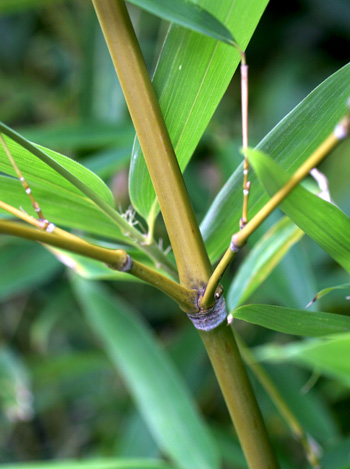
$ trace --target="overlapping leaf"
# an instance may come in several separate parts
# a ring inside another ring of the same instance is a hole
[[[234,44],[234,39],[228,29],[215,17],[197,3],[187,0],[162,0],[162,3],[157,0],[128,0],[128,2],[133,4],[161,18],[178,25],[222,41],[232,45]]]
[[[183,171],[222,97],[240,60],[239,52],[234,48],[172,24],[165,40],[155,73],[153,82],[165,120],[181,168]],[[210,0],[197,0],[197,5],[212,12],[234,35],[241,47],[245,49],[267,4],[267,0],[223,0],[214,3]],[[130,196],[135,209],[147,219],[156,200],[154,192],[139,144],[136,141],[133,153],[130,175]]]
[[[161,449],[182,468],[195,469],[214,469],[219,467],[217,452],[205,425],[201,420],[193,402],[181,378],[145,324],[137,316],[130,306],[118,298],[114,297],[101,285],[75,277],[73,283],[78,300],[92,328],[99,336],[106,352],[119,371],[126,383],[142,415]]]
[[[113,208],[114,203],[112,193],[99,177],[73,160],[53,151],[32,144],[13,132],[24,144],[38,152],[39,157],[34,155],[31,151],[13,140],[5,137],[6,142],[9,149],[22,173],[27,179],[37,200],[42,207],[44,215],[53,222],[68,227],[83,229],[91,233],[97,233],[117,239],[123,238],[117,224],[105,213],[107,208],[109,212],[116,213]],[[1,176],[0,199],[18,208],[22,207],[29,213],[33,213],[29,199],[18,180]],[[11,176],[16,175],[2,146],[0,144],[0,171]]]
[[[350,270],[350,218],[336,206],[324,200],[309,192],[300,185],[298,185],[279,206],[299,227],[315,241],[332,257],[349,272]],[[275,162],[265,154],[257,150],[248,150],[248,157],[259,179],[266,191],[270,196],[274,195],[289,179],[290,175],[286,172]]]
[[[72,460],[59,461],[39,462],[32,463],[6,464],[2,465],[2,469],[172,469],[173,467],[162,461],[149,459],[115,459],[109,458],[101,459],[93,459],[76,461]]]
[[[350,65],[349,63],[321,84],[309,95],[270,132],[259,144],[257,148],[266,152],[286,170],[295,171],[328,135],[346,111],[346,104],[350,91]],[[231,235],[238,230],[242,207],[242,165],[232,175],[215,199],[201,225],[201,230],[207,246],[210,256],[213,260],[217,259],[229,245]],[[251,218],[263,205],[268,200],[255,176],[251,173],[250,178],[252,183],[249,201],[249,217]]]
[[[255,304],[239,307],[233,313],[233,317],[239,319],[280,332],[295,335],[314,337],[319,337],[333,334],[350,332],[350,316],[339,315],[337,314],[293,309],[270,305],[262,305]]]

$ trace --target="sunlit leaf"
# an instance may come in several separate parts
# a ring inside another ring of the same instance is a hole
[[[219,40],[231,45],[236,44],[231,33],[224,24],[197,3],[189,0],[162,0],[162,3],[157,0],[129,0],[127,1],[159,17],[175,24],[189,29]]]
[[[193,402],[183,382],[170,361],[155,339],[146,325],[135,313],[132,308],[119,298],[111,295],[102,285],[75,277],[73,283],[77,298],[91,327],[100,338],[102,345],[128,386],[138,408],[161,449],[182,468],[195,469],[213,469],[219,467],[217,452],[205,425],[201,420]]]
[[[316,337],[338,333],[350,332],[350,316],[321,312],[316,312],[305,310],[292,309],[278,306],[253,304],[240,307],[234,310],[233,317],[251,323],[284,333],[303,336]]]
[[[309,95],[270,132],[259,144],[257,148],[266,152],[286,170],[294,172],[323,141],[346,112],[346,103],[350,93],[350,65],[349,63],[321,84]],[[232,234],[239,229],[239,221],[242,209],[242,164],[232,175],[215,199],[201,225],[201,230],[212,260],[217,259],[229,245]],[[264,205],[268,199],[254,174],[250,174],[251,186],[251,191],[249,199],[249,219]]]
[[[221,99],[240,61],[240,55],[236,49],[172,24],[165,40],[155,73],[153,83],[181,169],[184,170]],[[197,5],[211,11],[234,35],[241,47],[245,49],[267,4],[267,0],[221,0],[217,3],[210,0],[197,0]],[[136,141],[133,153],[130,174],[130,194],[132,203],[138,212],[148,219],[156,199],[143,156]]]
[[[315,241],[333,258],[348,271],[350,271],[350,218],[336,206],[311,193],[305,189],[299,184],[282,202],[278,207],[285,213],[309,236]],[[248,157],[260,181],[263,185],[266,191],[271,197],[290,179],[290,175],[285,171],[275,162],[265,154],[257,150],[252,150],[248,149]]]
[[[288,219],[284,218],[272,227],[265,235],[253,248],[241,265],[227,293],[226,299],[229,310],[231,310],[237,306],[245,302],[250,295],[255,291],[289,250],[302,236],[303,232]]]

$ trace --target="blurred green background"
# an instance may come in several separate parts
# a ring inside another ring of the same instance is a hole
[[[159,451],[133,404],[125,387],[76,304],[69,285],[67,270],[41,246],[0,235],[0,462],[100,456],[158,456]],[[34,141],[70,156],[97,172],[111,186],[117,208],[128,209],[127,181],[128,165],[134,133],[120,89],[90,2],[83,0],[68,1],[54,0],[0,0],[0,120]],[[247,50],[247,57],[250,68],[250,140],[255,144],[315,87],[349,60],[350,40],[350,5],[348,0],[300,0],[283,2],[271,1]],[[228,467],[244,467],[223,401],[198,336],[172,302],[156,291],[141,283],[108,283],[109,288],[132,304],[151,325],[188,384],[216,437]],[[312,436],[338,455],[350,447],[350,389],[344,383],[292,365],[275,365],[268,368],[287,400]],[[240,114],[239,77],[235,75],[185,175],[198,219],[202,218],[219,189],[240,161]],[[254,295],[254,301],[303,308],[319,289],[348,281],[348,276],[311,241],[303,239],[286,257]],[[255,382],[263,410],[286,467],[307,467],[300,447],[294,440],[269,399]],[[332,199],[350,215],[349,183],[350,179],[349,141],[337,149],[321,168],[328,176]],[[153,67],[168,25],[131,6],[130,11],[150,72]],[[240,331],[250,345],[259,345],[269,341],[285,344],[292,338],[246,324],[239,324]],[[320,310],[346,314],[350,308],[343,291],[338,291],[320,301]],[[156,236],[166,239],[163,226],[159,220]],[[331,464],[337,459],[329,453],[327,467],[350,467]],[[236,264],[224,280],[225,287],[229,286]]]

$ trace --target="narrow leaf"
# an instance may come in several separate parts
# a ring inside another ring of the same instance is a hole
[[[315,302],[326,295],[335,290],[341,290],[345,289],[346,290],[350,290],[350,283],[346,283],[348,284],[344,284],[326,288],[318,292],[306,307],[308,307]]]
[[[321,84],[311,93],[272,130],[259,144],[257,148],[266,152],[286,170],[295,171],[322,142],[345,113],[347,100],[350,95],[350,65],[349,63]],[[243,169],[241,164],[234,172],[215,199],[201,225],[201,230],[207,246],[211,259],[216,260],[229,245],[232,234],[238,230],[242,204],[242,173]],[[256,177],[253,173],[250,177],[251,183],[251,191],[249,199],[249,219],[253,216],[268,200]]]
[[[91,216],[85,219],[86,228],[90,224],[90,232],[98,227],[92,225],[91,220],[96,219],[92,216],[98,211],[113,230],[117,239],[123,238],[118,226],[126,226],[126,222],[118,212],[113,208],[114,202],[111,192],[101,179],[93,173],[76,162],[64,156],[30,142],[19,134],[0,122],[0,131],[6,135],[6,143],[18,166],[28,181],[40,182],[42,189],[47,190],[51,193],[50,202],[60,195],[64,198],[73,200],[83,205],[92,207]],[[2,147],[0,147],[0,171],[10,175],[16,175],[14,171]],[[60,215],[66,218],[65,226],[71,226],[72,218],[69,214],[69,207],[65,212],[61,211]],[[55,205],[49,203],[46,210],[50,210],[50,206]],[[49,212],[45,217],[49,218]]]
[[[172,24],[165,39],[154,76],[153,83],[181,169],[185,169],[201,137],[220,101],[240,61],[240,55],[236,49]],[[197,0],[197,5],[210,11],[232,32],[244,51],[268,2],[267,0],[221,0],[217,3],[210,0]],[[131,200],[136,210],[148,220],[156,201],[155,195],[139,144],[135,142],[131,164],[129,184]],[[152,217],[159,212],[154,210]]]
[[[332,257],[349,272],[350,270],[350,218],[334,205],[320,198],[304,189],[301,185],[298,185],[279,206],[303,231],[315,241]],[[268,156],[257,150],[252,150],[248,149],[248,157],[260,181],[263,185],[267,193],[272,196],[290,179],[290,175]]]
[[[75,277],[73,283],[77,297],[92,329],[97,333],[106,352],[124,379],[140,412],[147,423],[155,439],[163,451],[182,468],[195,469],[212,469],[220,467],[216,449],[180,376],[145,324],[140,320],[131,307],[120,299],[111,295],[103,286]]]
[[[199,5],[188,0],[162,0],[162,3],[157,0],[129,0],[127,1],[159,17],[177,25],[181,26],[219,40],[231,45],[235,45],[234,39],[231,33],[224,24],[206,10]]]
[[[331,313],[317,312],[293,309],[269,305],[247,305],[237,308],[233,313],[233,317],[241,320],[277,331],[289,334],[296,335],[314,337],[319,337],[332,334],[350,332],[350,316],[345,316]]]
[[[226,299],[228,307],[230,310],[245,302],[254,291],[258,288],[288,251],[302,237],[303,232],[297,227],[287,218],[283,218],[270,229],[261,240],[257,243],[241,265],[228,291]]]

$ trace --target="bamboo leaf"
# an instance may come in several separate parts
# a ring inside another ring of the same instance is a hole
[[[214,16],[198,4],[187,0],[162,0],[162,3],[157,0],[129,0],[127,1],[157,16],[170,22],[224,42],[231,45],[235,45],[235,41],[231,33],[224,24],[223,24]]]
[[[348,284],[344,284],[326,288],[318,292],[310,302],[307,306],[308,307],[315,302],[321,298],[325,296],[331,292],[335,290],[350,290],[350,283],[346,283]]]
[[[255,356],[260,360],[275,362],[281,362],[290,361],[331,377],[337,379],[347,386],[350,387],[350,361],[343,358],[349,356],[350,352],[350,333],[338,335],[334,337],[308,340],[297,342],[282,346],[278,345],[267,345],[255,349]]]
[[[286,170],[294,172],[321,143],[331,131],[346,111],[346,102],[350,93],[350,64],[349,63],[322,83],[313,91],[272,130],[259,144],[257,148],[266,152]],[[242,203],[242,173],[243,169],[241,164],[235,171],[214,200],[201,225],[201,230],[209,253],[212,260],[216,260],[229,245],[232,234],[238,230]],[[251,183],[251,191],[249,199],[249,219],[253,216],[268,200],[256,177],[253,173],[250,177]]]
[[[248,305],[237,308],[233,313],[233,317],[241,320],[277,331],[289,334],[312,337],[319,337],[332,334],[350,332],[350,316],[338,315],[338,314],[292,309],[278,306],[266,305]]]
[[[300,228],[318,244],[345,269],[350,273],[350,218],[334,205],[307,191],[299,184],[279,206]],[[290,175],[286,172],[275,162],[266,155],[259,151],[248,149],[248,158],[267,193],[271,196],[279,190],[289,179]]]
[[[1,0],[0,5],[0,14],[16,12],[18,10],[22,10],[45,6],[50,2],[57,2],[57,0]]]
[[[80,228],[92,233],[104,234],[115,239],[126,239],[122,236],[119,226],[125,225],[125,221],[118,212],[113,209],[114,203],[113,197],[109,189],[99,177],[78,163],[60,154],[32,143],[0,122],[0,131],[5,134],[6,143],[17,164],[32,187],[33,193],[36,187],[38,201],[42,203],[45,215],[50,221],[60,223],[67,227]],[[2,183],[0,190],[0,198],[11,205],[17,200],[23,202],[19,205],[33,212],[19,183],[13,193],[15,182],[10,180]],[[17,176],[14,171],[2,146],[0,146],[0,171],[11,176]],[[97,224],[101,222],[101,230]]]
[[[184,170],[191,156],[222,97],[240,61],[240,55],[236,49],[172,24],[164,42],[155,73],[153,83],[181,169]],[[267,4],[267,0],[223,0],[214,3],[210,0],[198,0],[197,4],[211,12],[233,32],[242,49],[246,47]],[[156,215],[159,211],[153,210],[156,200],[154,192],[139,144],[135,142],[131,164],[129,184],[131,200],[136,210],[148,220]]]
[[[77,298],[92,328],[98,335],[106,352],[126,382],[140,412],[147,423],[155,439],[163,451],[182,468],[195,469],[212,469],[220,467],[216,449],[206,428],[201,420],[184,384],[170,361],[158,344],[148,328],[135,313],[132,308],[119,298],[113,296],[101,285],[75,277],[73,283]]]
[[[72,460],[58,461],[28,463],[10,464],[1,464],[2,469],[98,469],[170,469],[175,468],[160,460],[144,459],[111,459],[106,459],[93,459],[76,461]]]
[[[252,293],[256,290],[293,245],[302,237],[303,233],[299,228],[294,225],[286,216],[273,226],[254,247],[241,265],[228,290],[226,299],[229,311],[246,301]]]

